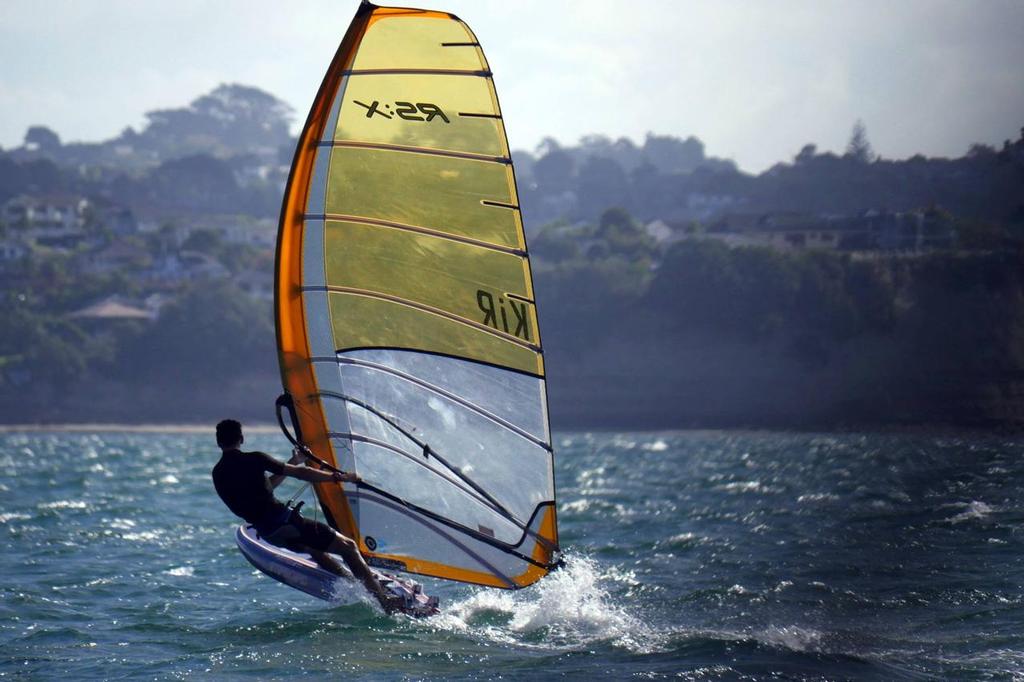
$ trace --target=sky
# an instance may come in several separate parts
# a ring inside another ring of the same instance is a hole
[[[792,157],[808,142],[822,150],[843,151],[855,120],[864,120],[873,149],[884,157],[961,156],[974,141],[1001,146],[1003,139],[1018,139],[1024,120],[1024,3],[1018,0],[819,0],[589,0],[439,0],[427,7],[452,11],[470,24],[480,40],[493,70],[512,149],[533,150],[545,136],[569,146],[588,133],[629,138],[640,145],[648,132],[701,138],[709,155],[734,159],[744,171],[757,172]],[[37,0],[3,0],[0,13],[0,148],[20,145],[28,125],[47,125],[66,141],[100,141],[115,136],[126,126],[143,127],[147,110],[180,107],[224,82],[257,86],[288,102],[296,110],[295,129],[303,120],[325,70],[359,3],[354,0],[293,2],[176,0],[172,2]]]

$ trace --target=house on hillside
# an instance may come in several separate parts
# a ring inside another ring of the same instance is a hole
[[[20,195],[5,202],[0,210],[0,219],[8,228],[25,230],[40,229],[61,230],[65,231],[83,228],[85,222],[86,212],[90,205],[88,199],[71,195],[54,195],[40,196]]]
[[[143,306],[151,315],[153,319],[158,319],[164,307],[168,304],[174,301],[174,298],[166,294],[159,292],[155,292],[147,296],[143,301]]]
[[[69,313],[67,317],[74,320],[99,322],[119,320],[135,320],[152,321],[156,317],[150,310],[136,305],[117,295],[108,296],[78,310]]]
[[[175,289],[180,285],[188,280],[188,274],[185,266],[175,252],[156,257],[151,267],[141,274],[141,278],[146,285],[166,289]]]
[[[816,249],[821,250],[834,250],[839,247],[842,237],[841,231],[825,217],[795,212],[774,212],[760,217],[757,233],[762,243],[779,251]]]
[[[861,249],[877,248],[877,240],[869,235],[862,221],[845,219],[845,217],[803,213],[795,211],[775,211],[756,214],[736,214],[725,216],[709,228],[709,235],[736,245],[759,245],[782,251]],[[735,241],[737,236],[742,237],[742,241]]]
[[[5,202],[0,210],[0,220],[10,234],[16,235],[26,241],[31,241],[50,246],[72,246],[85,237],[85,226],[88,212],[91,205],[88,199],[72,195],[50,195],[40,196],[20,195]]]
[[[231,275],[226,267],[211,255],[196,251],[187,250],[177,253],[173,253],[160,256],[154,261],[153,265],[139,276],[148,286],[168,290],[173,290],[186,283],[194,281],[223,279]]]
[[[871,210],[855,215],[839,216],[830,219],[831,224],[837,227],[842,237],[840,248],[852,251],[897,251],[907,253],[916,253],[934,249],[954,247],[956,237],[952,223],[941,211],[929,210],[895,212]]]
[[[79,266],[81,271],[86,274],[98,275],[107,274],[117,271],[143,270],[152,264],[152,257],[147,249],[130,241],[118,241],[114,242],[103,248],[90,254],[86,260]]]
[[[757,231],[763,222],[764,215],[757,213],[728,213],[722,215],[717,219],[708,223],[706,232],[710,235],[722,233],[744,233]]]
[[[734,210],[743,202],[740,198],[729,195],[697,192],[690,192],[686,198],[686,212],[689,219],[704,220],[712,218],[730,209]]]
[[[101,229],[122,236],[131,234],[137,231],[137,223],[130,209],[103,198],[89,199],[75,195],[52,195],[21,195],[10,199],[0,207],[0,222],[10,234],[17,235],[21,240],[51,247],[74,248],[84,243],[99,242]]]
[[[199,231],[208,231],[216,233],[224,242],[235,244],[244,244],[262,249],[275,247],[277,234],[277,221],[271,218],[255,219],[249,216],[222,214],[215,215],[183,216],[175,219],[171,224],[179,233],[180,238],[177,245],[181,247],[192,233]]]
[[[182,220],[176,219],[150,220],[139,221],[138,228],[139,233],[157,235],[162,244],[163,249],[168,251],[180,249],[190,236],[194,226]]]
[[[714,223],[707,231],[697,222],[693,220],[672,220],[659,218],[646,224],[643,228],[647,234],[652,237],[660,248],[665,249],[678,242],[692,240],[701,240],[710,239],[721,242],[732,248],[743,246],[752,246],[765,245],[764,239],[748,230],[741,229],[736,225],[725,227],[721,220]]]
[[[276,245],[277,227],[277,221],[272,219],[260,219],[256,220],[248,218],[242,219],[237,218],[233,219],[227,219],[217,225],[217,229],[221,230],[225,240],[231,243],[246,244],[258,248],[272,248]]]
[[[656,219],[645,224],[643,230],[660,246],[664,246],[669,244],[676,239],[676,232],[668,223],[661,219]]]
[[[103,198],[93,199],[87,212],[89,225],[94,229],[101,229],[108,230],[116,235],[123,236],[136,233],[139,229],[138,224],[132,211],[128,208]]]
[[[210,280],[227,278],[230,274],[226,267],[210,254],[194,251],[187,250],[180,252],[179,257],[185,272],[187,280]]]

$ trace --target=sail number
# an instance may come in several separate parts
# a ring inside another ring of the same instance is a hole
[[[483,290],[477,290],[476,294],[478,306],[484,314],[483,323],[495,329],[499,329],[523,339],[530,341],[527,307],[526,303],[498,296],[496,304],[494,295]]]
[[[379,115],[387,119],[392,119],[395,115],[404,120],[429,122],[437,118],[447,124],[451,121],[438,105],[431,103],[415,103],[404,101],[397,101],[393,103],[381,103],[375,99],[370,105],[357,100],[353,100],[354,103],[366,109],[366,119]]]

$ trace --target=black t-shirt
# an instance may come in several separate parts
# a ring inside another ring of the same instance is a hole
[[[269,481],[264,472],[278,475],[284,473],[284,464],[263,452],[243,452],[236,449],[224,452],[211,473],[217,493],[232,512],[252,524],[257,524],[284,510],[284,505],[275,499]]]

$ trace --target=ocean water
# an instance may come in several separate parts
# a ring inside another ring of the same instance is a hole
[[[218,456],[210,435],[189,433],[0,433],[0,677],[31,679],[319,678],[402,679],[675,678],[699,680],[1024,679],[1024,438],[972,434],[908,435],[723,432],[555,434],[560,530],[569,565],[530,588],[514,593],[425,581],[442,598],[442,615],[424,622],[384,615],[366,600],[335,607],[298,593],[252,570],[232,544],[236,522],[214,494],[208,472]],[[285,455],[282,437],[251,433],[248,445]]]

